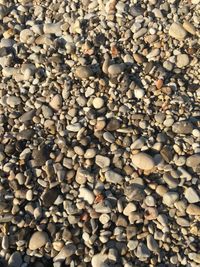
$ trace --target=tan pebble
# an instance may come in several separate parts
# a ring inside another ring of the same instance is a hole
[[[186,21],[183,23],[183,28],[188,32],[193,35],[197,34],[196,33],[196,29],[195,28],[190,22]]]
[[[194,204],[189,204],[186,210],[186,214],[187,213],[190,215],[200,216],[200,207],[198,205]]]
[[[49,102],[50,108],[51,106],[54,110],[59,111],[59,110],[62,106],[62,97],[58,94],[56,95],[51,99],[50,104]]]
[[[153,169],[153,168],[155,165],[153,158],[149,155],[143,152],[141,152],[132,156],[132,161],[135,166],[140,169],[145,170],[149,170]]]
[[[163,85],[163,81],[164,80],[160,79],[156,81],[155,84],[157,89],[161,89]]]
[[[161,196],[163,196],[168,190],[165,186],[161,185],[158,185],[156,189],[156,193]]]

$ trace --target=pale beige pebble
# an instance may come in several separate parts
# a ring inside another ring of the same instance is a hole
[[[100,168],[105,168],[110,166],[110,158],[109,158],[105,156],[100,155],[96,155],[95,162]]]
[[[193,26],[190,22],[186,21],[183,23],[183,28],[188,32],[193,35],[197,34],[196,33],[196,30],[194,26],[194,24]]]
[[[188,202],[194,204],[192,203],[196,203],[200,201],[200,198],[195,189],[191,187],[189,187],[185,189],[184,195]]]
[[[195,204],[190,204],[187,206],[186,213],[188,213],[189,215],[200,216],[200,206],[199,206]]]
[[[193,252],[192,252],[188,254],[189,259],[192,260],[197,263],[200,264],[200,254]],[[195,266],[194,264],[193,266]]]
[[[90,159],[95,157],[96,155],[96,149],[92,148],[88,148],[90,149],[87,149],[84,155],[85,158]]]
[[[180,23],[178,23],[174,22],[174,24],[173,22],[169,29],[169,35],[174,38],[180,40],[184,40],[186,38],[187,34],[186,30],[183,27]]]
[[[61,250],[56,257],[55,256],[53,260],[54,262],[59,261],[63,261],[68,258],[74,254],[76,250],[76,246],[72,243],[70,242],[66,244]]]
[[[190,156],[189,156],[186,161],[186,166],[193,168],[195,168],[199,166],[200,166],[200,154],[195,154]]]
[[[154,168],[155,164],[153,158],[149,155],[143,152],[139,152],[139,153],[132,156],[131,158],[134,165],[138,168],[144,170],[150,170]]]
[[[14,107],[20,104],[21,102],[21,98],[16,96],[8,96],[7,99],[7,101],[6,101],[9,106]]]
[[[52,244],[53,248],[57,251],[61,251],[61,249],[62,249],[64,245],[64,241],[62,240],[58,240],[60,241],[54,241]]]
[[[168,207],[172,207],[176,201],[177,201],[179,197],[178,193],[174,192],[171,191],[170,193],[169,191],[163,195],[163,204],[167,205]]]
[[[31,237],[29,243],[29,249],[31,250],[35,250],[40,248],[44,246],[45,246],[46,243],[49,242],[49,238],[46,232],[42,231],[38,231],[34,233]]]
[[[91,205],[94,203],[95,197],[92,191],[84,187],[81,187],[79,190],[79,197],[83,199],[83,200],[87,202]]]
[[[133,203],[131,202],[127,204],[123,211],[123,213],[125,216],[129,216],[131,212],[133,212],[137,210],[137,206]]]
[[[95,254],[92,258],[91,263],[92,267],[108,267],[109,265],[105,263],[106,259],[107,259],[107,255],[99,253],[100,254]]]
[[[103,107],[104,106],[104,102],[103,98],[99,97],[95,97],[93,100],[93,105],[95,109],[99,109]]]
[[[61,23],[59,22],[57,23],[48,23],[44,24],[43,29],[45,34],[51,34],[60,35],[62,34],[61,27]]]
[[[32,43],[34,40],[34,35],[33,31],[32,31],[29,29],[25,29],[21,31],[20,34],[20,42],[25,43]]]
[[[177,55],[177,63],[176,63],[178,68],[183,68],[187,66],[188,65],[189,65],[190,60],[188,55],[186,54],[181,54]]]
[[[62,105],[62,98],[60,94],[56,94],[51,100],[49,104],[49,106],[53,108],[54,110],[59,111],[61,109]]]

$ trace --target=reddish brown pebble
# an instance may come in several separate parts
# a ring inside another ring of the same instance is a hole
[[[155,84],[157,89],[161,89],[163,85],[163,81],[164,80],[160,79],[156,81]]]

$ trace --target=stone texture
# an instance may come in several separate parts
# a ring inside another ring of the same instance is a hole
[[[29,243],[29,249],[31,250],[35,250],[40,248],[46,245],[47,242],[49,242],[49,238],[46,232],[42,231],[37,231],[39,232],[35,232],[31,237]]]
[[[153,158],[149,155],[143,152],[139,152],[141,153],[136,154],[131,157],[133,164],[138,168],[144,170],[150,170],[154,168],[155,164]]]

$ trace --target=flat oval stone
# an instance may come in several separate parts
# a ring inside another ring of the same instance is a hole
[[[172,127],[172,131],[175,133],[180,134],[191,134],[193,130],[193,126],[191,122],[185,121],[180,121],[175,123],[174,123]]]
[[[112,76],[116,76],[123,72],[125,68],[125,64],[121,63],[122,64],[113,64],[108,67],[108,73]]]
[[[111,183],[118,184],[122,183],[123,179],[123,176],[111,170],[110,170],[106,172],[105,175],[106,181]]]
[[[135,166],[140,169],[145,170],[150,170],[154,168],[155,164],[153,158],[149,155],[143,152],[141,152],[132,156],[132,161]]]
[[[42,231],[38,231],[34,233],[31,237],[29,243],[29,248],[30,250],[34,250],[38,249],[42,247],[48,242],[49,242],[49,238],[46,232]]]
[[[88,78],[93,76],[94,73],[93,72],[90,66],[80,66],[76,68],[75,73],[76,76],[81,79],[88,79]]]
[[[169,35],[174,38],[180,40],[184,40],[185,36],[186,38],[187,33],[186,31],[181,24],[175,22],[170,26],[169,31]]]
[[[195,154],[190,156],[189,156],[186,161],[186,166],[193,168],[195,168],[199,166],[200,164],[200,154]]]
[[[195,204],[189,204],[186,210],[186,213],[190,214],[188,215],[200,216],[200,206],[199,206]]]

